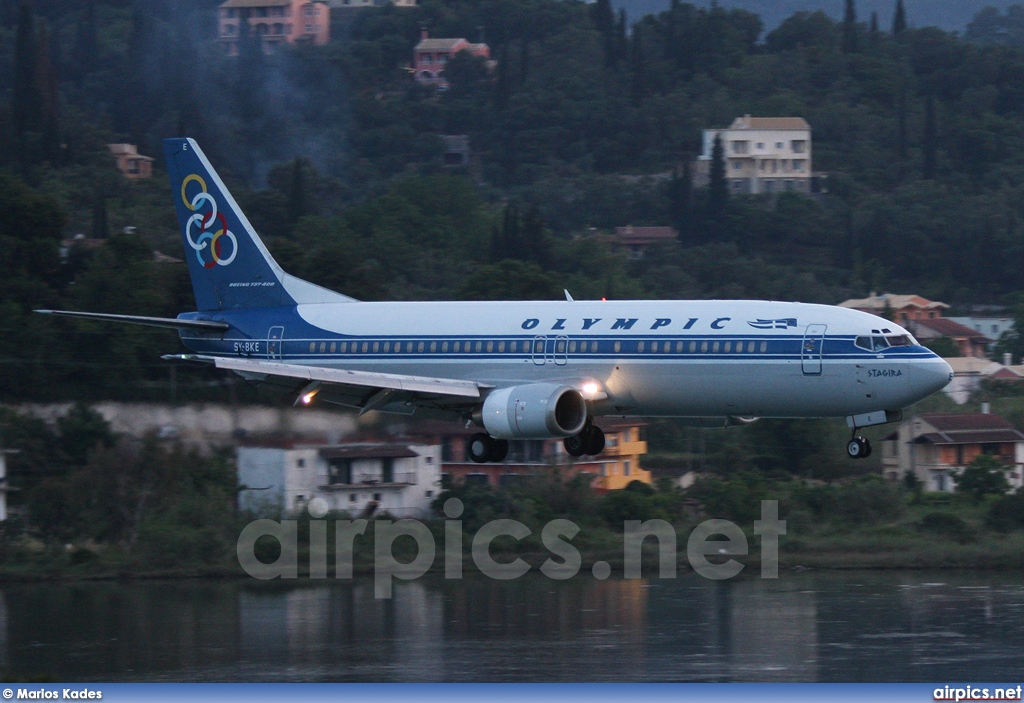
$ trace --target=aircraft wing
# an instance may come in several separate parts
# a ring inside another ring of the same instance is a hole
[[[473,406],[482,398],[481,391],[493,387],[475,381],[429,377],[302,365],[246,358],[231,358],[200,355],[169,355],[165,359],[209,362],[221,369],[232,370],[249,379],[293,383],[298,394],[296,404],[309,401],[314,395],[327,402],[358,408],[363,412],[378,410],[410,414],[419,406],[445,411],[452,411]]]
[[[184,329],[205,332],[222,332],[230,329],[230,325],[224,322],[200,320],[190,320],[144,316],[57,310],[39,309],[33,312],[44,314],[93,320],[118,322],[172,329]]]

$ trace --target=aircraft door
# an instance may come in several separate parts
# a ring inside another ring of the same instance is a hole
[[[556,337],[554,345],[554,363],[557,365],[565,365],[567,362],[568,337],[563,335]]]
[[[801,349],[802,370],[804,375],[820,375],[822,371],[822,361],[823,343],[827,326],[823,324],[809,324],[806,330]]]
[[[540,366],[545,364],[547,359],[547,338],[544,336],[538,336],[533,339],[532,354],[534,364]]]
[[[280,360],[282,355],[283,335],[284,330],[283,326],[274,326],[268,331],[267,346],[267,355],[269,360]]]

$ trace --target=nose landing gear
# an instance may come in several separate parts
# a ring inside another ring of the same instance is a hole
[[[847,445],[847,452],[849,457],[853,459],[860,459],[867,458],[872,453],[872,448],[869,440],[858,434],[854,434]]]

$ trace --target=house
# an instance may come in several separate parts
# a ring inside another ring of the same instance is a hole
[[[641,458],[647,451],[647,443],[640,438],[641,423],[598,418],[594,422],[605,432],[606,444],[604,451],[599,456],[574,458],[567,454],[560,439],[538,440],[509,440],[509,454],[502,462],[478,464],[468,459],[466,449],[469,437],[480,430],[473,428],[462,428],[450,423],[422,422],[407,431],[425,443],[440,446],[443,480],[446,484],[465,483],[494,486],[510,486],[516,481],[538,476],[555,469],[563,480],[585,475],[594,489],[601,492],[623,488],[634,479],[650,484],[653,480],[650,472],[641,468]]]
[[[997,363],[983,358],[969,357],[955,357],[943,359],[950,365],[953,372],[953,379],[942,391],[959,404],[964,404],[970,399],[971,395],[981,387],[981,381],[1003,372],[1006,368]]]
[[[389,4],[398,7],[417,7],[417,0],[325,0],[328,5],[331,9],[341,9],[371,7]]]
[[[1015,321],[1014,317],[999,316],[1001,317],[977,316],[967,316],[963,317],[950,317],[949,319],[967,327],[971,328],[992,340],[999,340],[1003,334],[1014,329]]]
[[[488,45],[484,43],[473,44],[462,38],[430,38],[427,29],[422,29],[420,42],[414,47],[413,73],[416,81],[424,85],[431,85],[441,89],[445,89],[449,86],[443,75],[443,71],[446,64],[454,55],[462,51],[469,51],[471,55],[490,60],[490,50]]]
[[[277,46],[284,43],[306,42],[316,45],[328,44],[330,37],[330,9],[326,3],[320,0],[228,0],[219,6],[219,19],[218,36],[228,55],[237,56],[239,52],[239,42],[242,35],[242,22],[247,22],[249,34],[260,39],[265,53],[272,53]]]
[[[613,243],[628,250],[630,258],[635,259],[642,258],[648,246],[658,242],[675,241],[679,234],[673,227],[635,227],[631,224],[624,227],[616,227]]]
[[[900,295],[888,294],[878,295],[872,292],[868,298],[860,299],[850,299],[838,304],[842,307],[854,309],[884,317],[902,325],[910,321],[941,318],[943,309],[947,309],[951,306],[944,303],[929,300],[917,295]]]
[[[390,442],[382,443],[360,443],[317,445],[239,446],[236,452],[239,491],[239,508],[260,515],[295,515],[301,513],[314,497],[323,498],[331,511],[344,511],[353,516],[368,516],[384,513],[401,518],[416,518],[429,516],[431,503],[441,489],[440,446]]]
[[[940,338],[946,338],[952,340],[958,348],[961,356],[983,359],[987,357],[987,349],[994,341],[980,332],[949,319],[940,317],[906,321],[903,325],[919,340],[928,340]]]
[[[703,133],[703,150],[696,163],[694,178],[694,185],[705,185],[709,179],[715,138],[720,137],[724,151],[726,174],[732,192],[753,194],[792,191],[812,193],[812,145],[810,125],[802,117],[754,117],[746,115],[735,119],[728,129],[706,129]]]
[[[152,168],[153,158],[139,154],[136,145],[124,143],[106,145],[115,159],[117,167],[125,178],[132,180],[150,178],[152,177]]]
[[[950,492],[956,490],[953,478],[980,454],[996,455],[1003,464],[1012,467],[1006,475],[1012,489],[1024,486],[1024,436],[1007,419],[985,412],[958,414],[921,414],[901,423],[896,431],[883,440],[883,473],[888,480],[902,480],[907,473],[913,473],[927,491]]]

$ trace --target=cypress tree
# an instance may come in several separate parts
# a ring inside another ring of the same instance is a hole
[[[590,8],[590,15],[595,28],[599,32],[606,37],[610,36],[614,28],[615,17],[610,0],[597,0]]]
[[[630,50],[630,45],[628,37],[628,22],[625,9],[620,9],[613,39],[614,64],[617,65],[620,61],[624,60],[629,56]]]
[[[933,95],[927,97],[924,131],[922,177],[930,180],[935,178],[936,171],[937,141],[936,108]]]
[[[709,221],[719,221],[722,217],[727,206],[728,196],[728,183],[726,177],[726,167],[724,155],[724,147],[720,134],[716,134],[713,145],[709,176],[707,211]]]
[[[58,122],[59,112],[59,99],[55,69],[52,60],[47,24],[44,19],[40,24],[36,49],[36,72],[35,81],[37,93],[39,97],[40,117],[39,130],[42,134],[42,156],[54,164],[60,159],[60,142]]]
[[[872,11],[870,20],[869,33],[869,39],[872,46],[876,45],[878,41],[879,31],[878,17],[876,11]]]
[[[95,0],[84,0],[82,13],[77,26],[77,33],[75,51],[76,58],[75,73],[76,80],[80,85],[83,79],[96,68],[98,61],[98,47],[96,21]]]
[[[892,27],[892,31],[893,35],[898,35],[906,29],[906,18],[903,0],[897,0]]]
[[[671,224],[676,229],[679,240],[684,243],[689,242],[692,232],[692,176],[690,159],[686,158],[683,163],[682,170],[676,169],[670,183]]]
[[[842,50],[846,53],[854,53],[858,50],[857,41],[856,11],[854,0],[846,0],[845,5],[845,10],[842,28]]]
[[[16,134],[20,135],[32,130],[38,125],[40,116],[36,61],[37,57],[33,19],[31,7],[28,2],[23,2],[19,8],[18,21],[16,33],[14,65],[14,80],[12,100],[13,121]]]
[[[531,205],[522,219],[521,236],[525,256],[519,257],[528,260],[533,260],[544,269],[548,267],[550,258],[547,238],[544,229],[544,223],[539,210],[535,205]]]
[[[91,237],[95,239],[107,239],[109,236],[109,228],[107,216],[106,202],[102,194],[97,193],[94,199]]]

